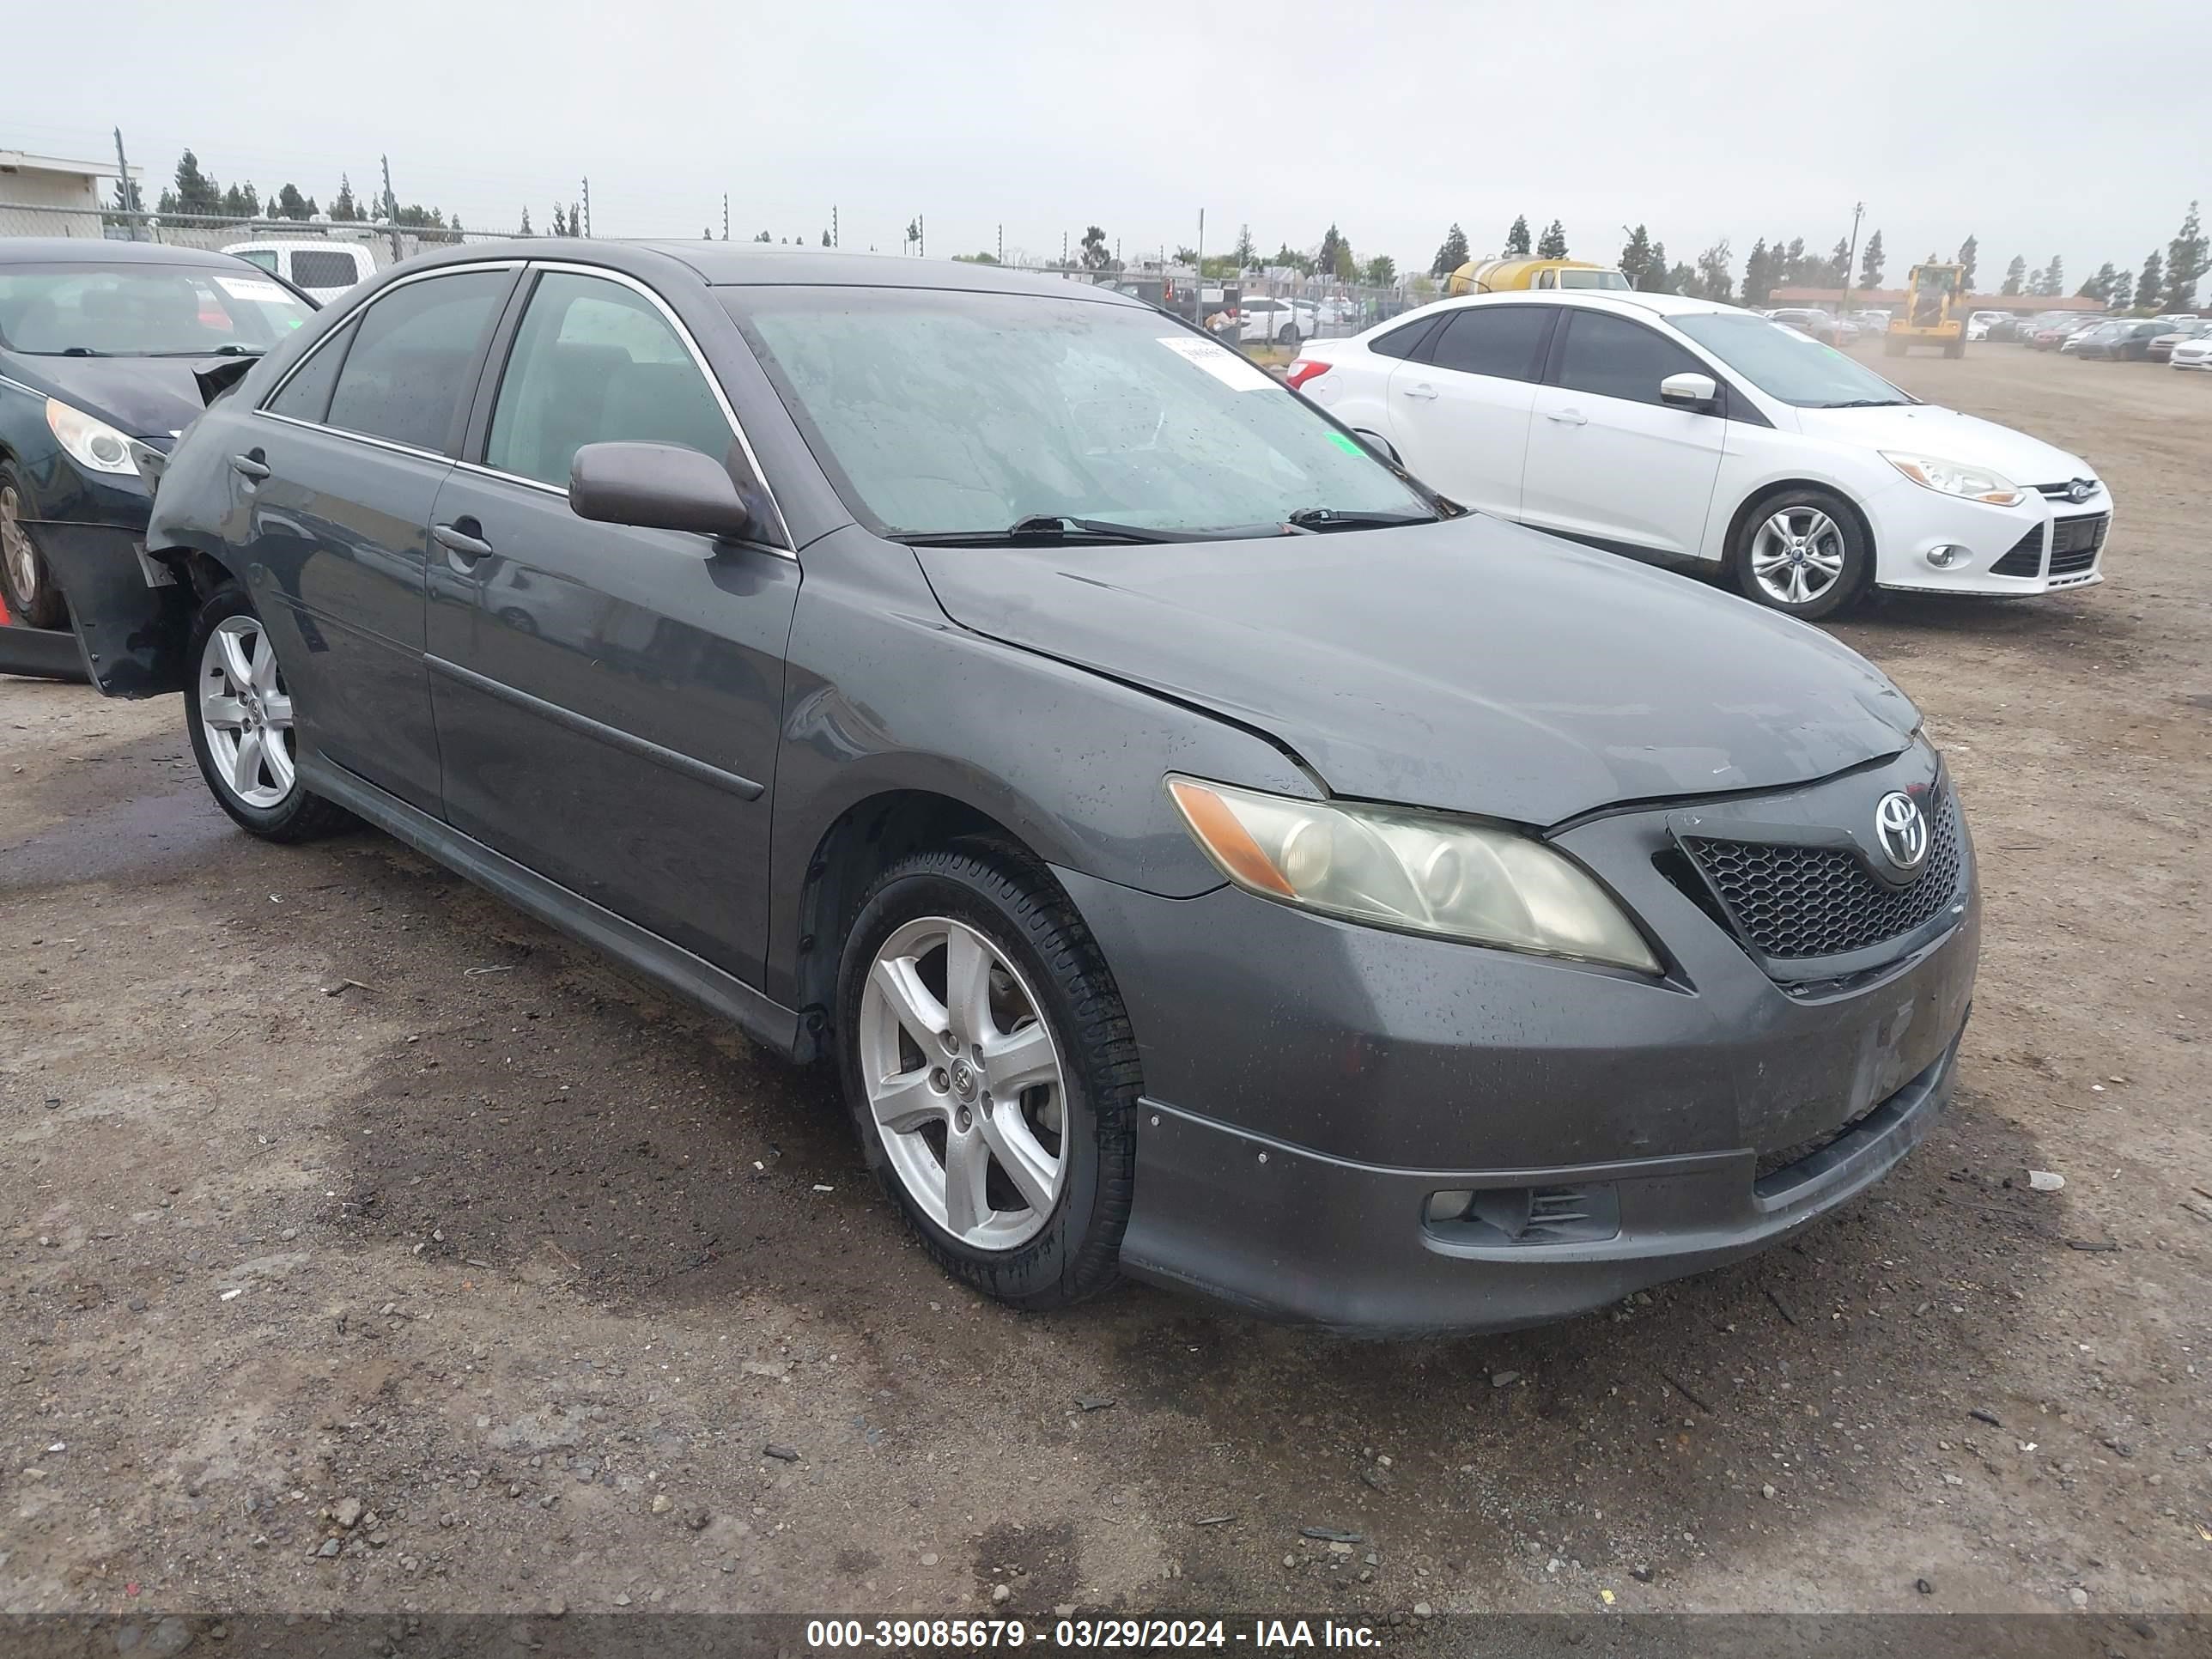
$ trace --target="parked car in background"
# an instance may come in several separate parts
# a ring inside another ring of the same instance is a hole
[[[2212,369],[2212,330],[2186,338],[2171,348],[2167,360],[2169,366],[2176,369],[2195,371]]]
[[[2058,350],[2069,337],[2086,330],[2101,325],[2106,319],[2101,313],[2066,313],[2036,319],[2025,325],[2022,331],[2027,343],[2033,350]]]
[[[258,240],[227,246],[222,251],[281,277],[313,298],[319,305],[327,303],[373,275],[378,267],[371,249],[365,244],[321,240]]]
[[[1859,327],[1863,334],[1878,334],[1887,331],[1893,313],[1887,309],[1869,307],[1857,310],[1852,313],[1852,319]]]
[[[1289,382],[1447,496],[1489,513],[1649,562],[1725,573],[1752,599],[1802,618],[1826,617],[1874,586],[1929,592],[2025,595],[2096,582],[2112,508],[2103,484],[2085,461],[2019,432],[1915,399],[1855,359],[1779,323],[1701,299],[1638,293],[1493,296],[1439,303],[1351,340],[1311,343],[1286,374]]]
[[[2130,319],[2110,322],[2084,332],[2069,343],[2078,358],[2112,361],[2143,361],[2148,356],[2151,342],[2174,325],[2153,319]]]
[[[2161,322],[2162,331],[2154,335],[2146,346],[2145,356],[2149,361],[2168,362],[2175,347],[2212,332],[2212,320],[2199,319],[2185,319],[2179,320]]]
[[[74,550],[91,581],[145,588],[134,544],[143,538],[150,501],[140,464],[145,451],[165,452],[204,406],[196,371],[238,357],[257,356],[286,340],[314,313],[307,301],[277,280],[222,253],[160,245],[78,239],[0,239],[0,580],[10,612],[34,629],[67,627],[70,595],[54,573],[54,556]],[[127,668],[129,659],[120,635],[90,644]]]
[[[1862,331],[1856,324],[1825,311],[1809,307],[1784,307],[1767,313],[1771,320],[1797,330],[1821,343],[1841,347],[1856,343]]]
[[[1997,325],[2009,320],[2006,313],[1988,310],[1972,312],[1967,319],[1966,337],[1969,342],[1983,341],[1991,337],[1991,331]]]
[[[1127,1274],[1333,1329],[1431,1334],[1553,1319],[1776,1243],[1881,1179],[1937,1123],[1950,1091],[1979,949],[1975,858],[1955,789],[1910,699],[1847,647],[1693,584],[1559,544],[1440,501],[1235,354],[1125,295],[984,267],[683,242],[661,247],[564,240],[433,253],[349,297],[208,410],[169,458],[149,547],[194,607],[169,619],[186,732],[215,801],[250,833],[287,842],[362,817],[798,1059],[834,1060],[865,1158],[930,1255],[969,1287],[1024,1310],[1066,1306]]]
[[[1229,337],[1243,343],[1274,343],[1294,350],[1301,341],[1317,332],[1316,307],[1308,301],[1246,295],[1241,301]]]

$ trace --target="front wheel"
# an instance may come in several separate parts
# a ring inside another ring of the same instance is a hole
[[[243,590],[227,584],[208,597],[194,618],[191,653],[198,670],[185,693],[187,726],[196,759],[216,801],[236,822],[257,836],[279,842],[299,842],[330,833],[354,822],[343,809],[307,790],[299,781],[293,700],[278,666],[272,642]]]
[[[4,592],[7,607],[25,626],[55,629],[67,625],[67,605],[30,533],[27,521],[31,515],[27,496],[14,465],[0,462],[0,592]]]
[[[1741,592],[1756,602],[1806,621],[1825,617],[1854,600],[1870,582],[1873,552],[1855,516],[1839,499],[1826,491],[1808,489],[1789,491],[1764,501],[1745,520],[1731,552],[1731,564]]]
[[[933,1258],[951,1275],[994,1298],[1028,1310],[1064,1307],[1111,1286],[1133,1196],[1135,1103],[1142,1085],[1131,1028],[1111,975],[1084,922],[1042,865],[997,843],[966,842],[910,857],[883,874],[862,902],[841,955],[836,1041],[844,1088],[868,1163]]]
[[[1302,337],[1295,325],[1286,327],[1278,337],[1277,343],[1283,349],[1295,353],[1300,344]]]

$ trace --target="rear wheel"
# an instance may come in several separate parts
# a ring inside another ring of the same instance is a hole
[[[1872,572],[1872,550],[1852,512],[1832,493],[1804,488],[1771,497],[1749,514],[1739,532],[1730,560],[1740,590],[1757,603],[1807,621],[1826,617],[1854,600],[1869,584]]]
[[[1278,343],[1284,349],[1295,352],[1301,343],[1302,337],[1294,325],[1286,327],[1278,337]]]
[[[1034,1310],[1066,1306],[1112,1285],[1133,1194],[1135,1103],[1141,1085],[1133,1036],[1112,977],[1082,921],[1042,865],[996,843],[970,842],[912,856],[883,874],[861,904],[841,957],[836,1046],[845,1091],[868,1162],[932,1255],[954,1277],[1009,1304]]]
[[[276,659],[274,647],[245,592],[234,585],[224,585],[207,599],[195,617],[191,648],[197,672],[185,693],[188,732],[202,774],[219,805],[241,826],[264,839],[283,842],[304,841],[346,827],[355,821],[342,808],[307,790],[299,781],[293,702]]]
[[[46,629],[64,627],[67,622],[67,605],[33,538],[27,521],[30,513],[27,495],[14,464],[0,462],[0,592],[3,590],[9,611],[26,626]]]

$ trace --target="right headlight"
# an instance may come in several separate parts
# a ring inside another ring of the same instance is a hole
[[[1195,839],[1230,881],[1260,896],[1357,921],[1455,939],[1511,950],[1608,963],[1656,975],[1662,968],[1634,924],[1593,879],[1571,861],[1526,835],[1442,817],[1370,805],[1301,800],[1171,775],[1166,787]]]

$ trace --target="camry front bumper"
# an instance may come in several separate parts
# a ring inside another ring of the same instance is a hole
[[[1642,808],[1594,819],[1555,837],[1640,916],[1669,959],[1663,980],[1339,923],[1228,889],[1176,901],[1060,872],[1115,973],[1139,1046],[1146,1087],[1138,1118],[1136,1191],[1121,1259],[1133,1277],[1202,1291],[1269,1316],[1370,1335],[1501,1328],[1564,1316],[1762,1248],[1875,1182],[1924,1134],[1947,1098],[1978,956],[1972,853],[1962,830],[1955,901],[1888,947],[1825,963],[1765,963],[1668,864],[1686,831],[1712,836],[1731,811],[1763,838],[1865,813],[1887,789],[1929,784],[1934,760],[1918,747],[1895,762],[1779,798],[1734,799],[1690,812]]]

